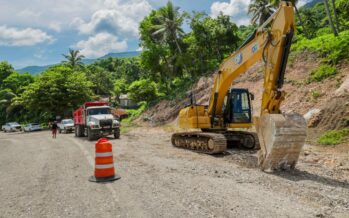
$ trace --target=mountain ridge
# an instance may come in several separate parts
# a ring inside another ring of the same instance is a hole
[[[101,60],[109,58],[126,58],[135,57],[139,56],[141,52],[139,51],[127,51],[129,52],[110,53],[107,54],[101,57],[94,59],[87,59],[89,58],[83,59],[83,63],[86,64],[91,64],[99,60]],[[59,64],[59,63],[55,64],[52,64],[48,65],[38,66],[32,65],[34,66],[29,66],[18,69],[16,69],[17,72],[22,73],[29,73],[33,75],[36,75],[41,73],[42,72],[43,72],[50,67]]]

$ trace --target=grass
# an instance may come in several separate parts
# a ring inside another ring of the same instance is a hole
[[[348,136],[349,132],[349,128],[344,128],[346,129],[338,130],[331,130],[326,132],[322,135],[320,137],[318,140],[318,143],[322,145],[335,145],[343,143]]]

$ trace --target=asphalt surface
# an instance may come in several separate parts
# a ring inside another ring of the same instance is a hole
[[[122,136],[119,140],[112,139],[116,171],[123,178],[112,183],[102,184],[93,183],[88,181],[94,170],[94,142],[90,142],[85,138],[77,138],[72,134],[58,134],[56,139],[52,139],[48,131],[29,133],[0,133],[0,200],[0,217],[345,217],[349,217],[349,184],[347,180],[339,180],[331,177],[331,172],[318,166],[316,169],[324,173],[320,175],[306,164],[301,162],[295,171],[269,174],[260,171],[255,165],[254,153],[235,150],[229,154],[218,156],[209,156],[175,148],[170,145],[170,134],[159,130],[147,128],[140,128]]]

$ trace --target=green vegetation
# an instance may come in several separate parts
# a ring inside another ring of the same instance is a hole
[[[344,142],[344,140],[348,137],[349,131],[349,130],[347,127],[346,129],[338,130],[331,130],[326,132],[318,139],[318,143],[322,145],[336,145]]]
[[[337,73],[336,68],[326,64],[321,64],[320,67],[313,71],[311,73],[310,77],[310,81],[315,81],[319,82],[322,81],[327,78],[336,74]]]
[[[292,47],[294,51],[302,51],[306,50],[318,53],[323,59],[323,61],[329,64],[337,64],[341,60],[349,57],[349,29],[340,33],[338,37],[337,37],[330,33],[322,33],[323,35],[316,37],[312,39],[308,39],[303,36],[299,36],[297,41]],[[326,28],[320,30],[328,30]]]
[[[144,102],[149,102],[153,101],[158,98],[162,94],[159,94],[156,83],[152,81],[149,81],[145,79],[141,79],[143,80],[138,80],[133,82],[129,87],[128,89],[130,98],[137,102],[146,101]]]
[[[321,94],[320,92],[316,90],[312,90],[311,93],[311,95],[315,100],[322,96],[322,92]]]

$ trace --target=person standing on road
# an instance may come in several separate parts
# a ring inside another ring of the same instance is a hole
[[[58,127],[57,122],[56,120],[52,125],[51,127],[52,133],[52,138],[56,138],[57,131]]]

